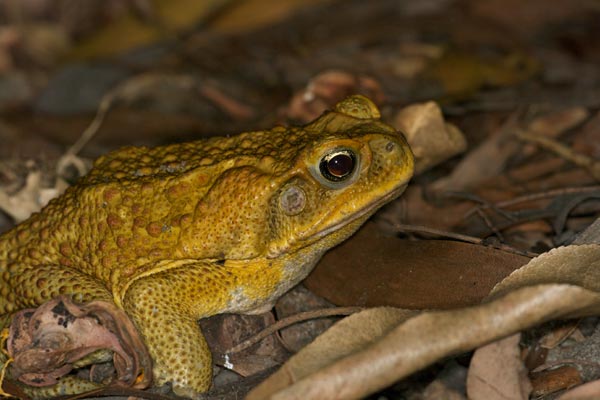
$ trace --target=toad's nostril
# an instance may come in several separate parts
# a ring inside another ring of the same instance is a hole
[[[395,148],[396,147],[395,143],[390,141],[386,144],[385,149],[388,152],[392,152]]]

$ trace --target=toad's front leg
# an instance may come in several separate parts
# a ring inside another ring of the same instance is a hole
[[[209,389],[212,378],[212,370],[211,353],[197,323],[198,319],[217,313],[226,306],[226,291],[222,284],[211,269],[204,265],[192,264],[161,272],[136,280],[126,292],[123,303],[125,310],[133,319],[143,337],[154,362],[153,373],[156,386],[172,382],[173,391],[179,395],[193,398]]]

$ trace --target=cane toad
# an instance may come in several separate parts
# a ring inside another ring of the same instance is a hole
[[[20,309],[37,306],[61,294],[69,294],[78,302],[101,300],[112,302],[126,311],[140,331],[154,362],[154,384],[171,383],[177,394],[193,396],[210,388],[212,369],[209,349],[196,323],[198,319],[223,312],[254,313],[268,309],[278,297],[304,278],[326,251],[354,233],[378,208],[401,194],[413,172],[413,155],[401,134],[379,120],[379,112],[372,102],[361,96],[352,96],[337,104],[336,108],[303,127],[281,128],[153,148],[128,146],[97,159],[92,170],[60,197],[51,201],[45,208],[0,237],[0,314],[9,314]]]

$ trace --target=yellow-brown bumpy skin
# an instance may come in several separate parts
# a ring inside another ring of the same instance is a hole
[[[91,172],[38,213],[0,237],[0,314],[38,305],[60,294],[71,294],[77,302],[98,299],[113,301],[130,315],[141,332],[153,358],[155,385],[171,382],[176,393],[192,397],[209,389],[212,369],[210,355],[196,319],[224,312],[254,313],[265,308],[308,274],[323,253],[349,236],[380,207],[401,194],[413,172],[413,156],[402,135],[379,120],[379,110],[363,96],[351,96],[307,126],[246,133],[236,136],[153,148],[127,147],[97,159]],[[348,173],[334,181],[323,175],[323,166],[339,152],[354,157]]]

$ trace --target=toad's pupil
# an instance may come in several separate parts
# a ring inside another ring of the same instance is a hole
[[[341,153],[334,156],[328,160],[327,165],[328,172],[332,175],[336,177],[343,177],[349,174],[353,171],[354,165],[354,160],[349,154]]]

